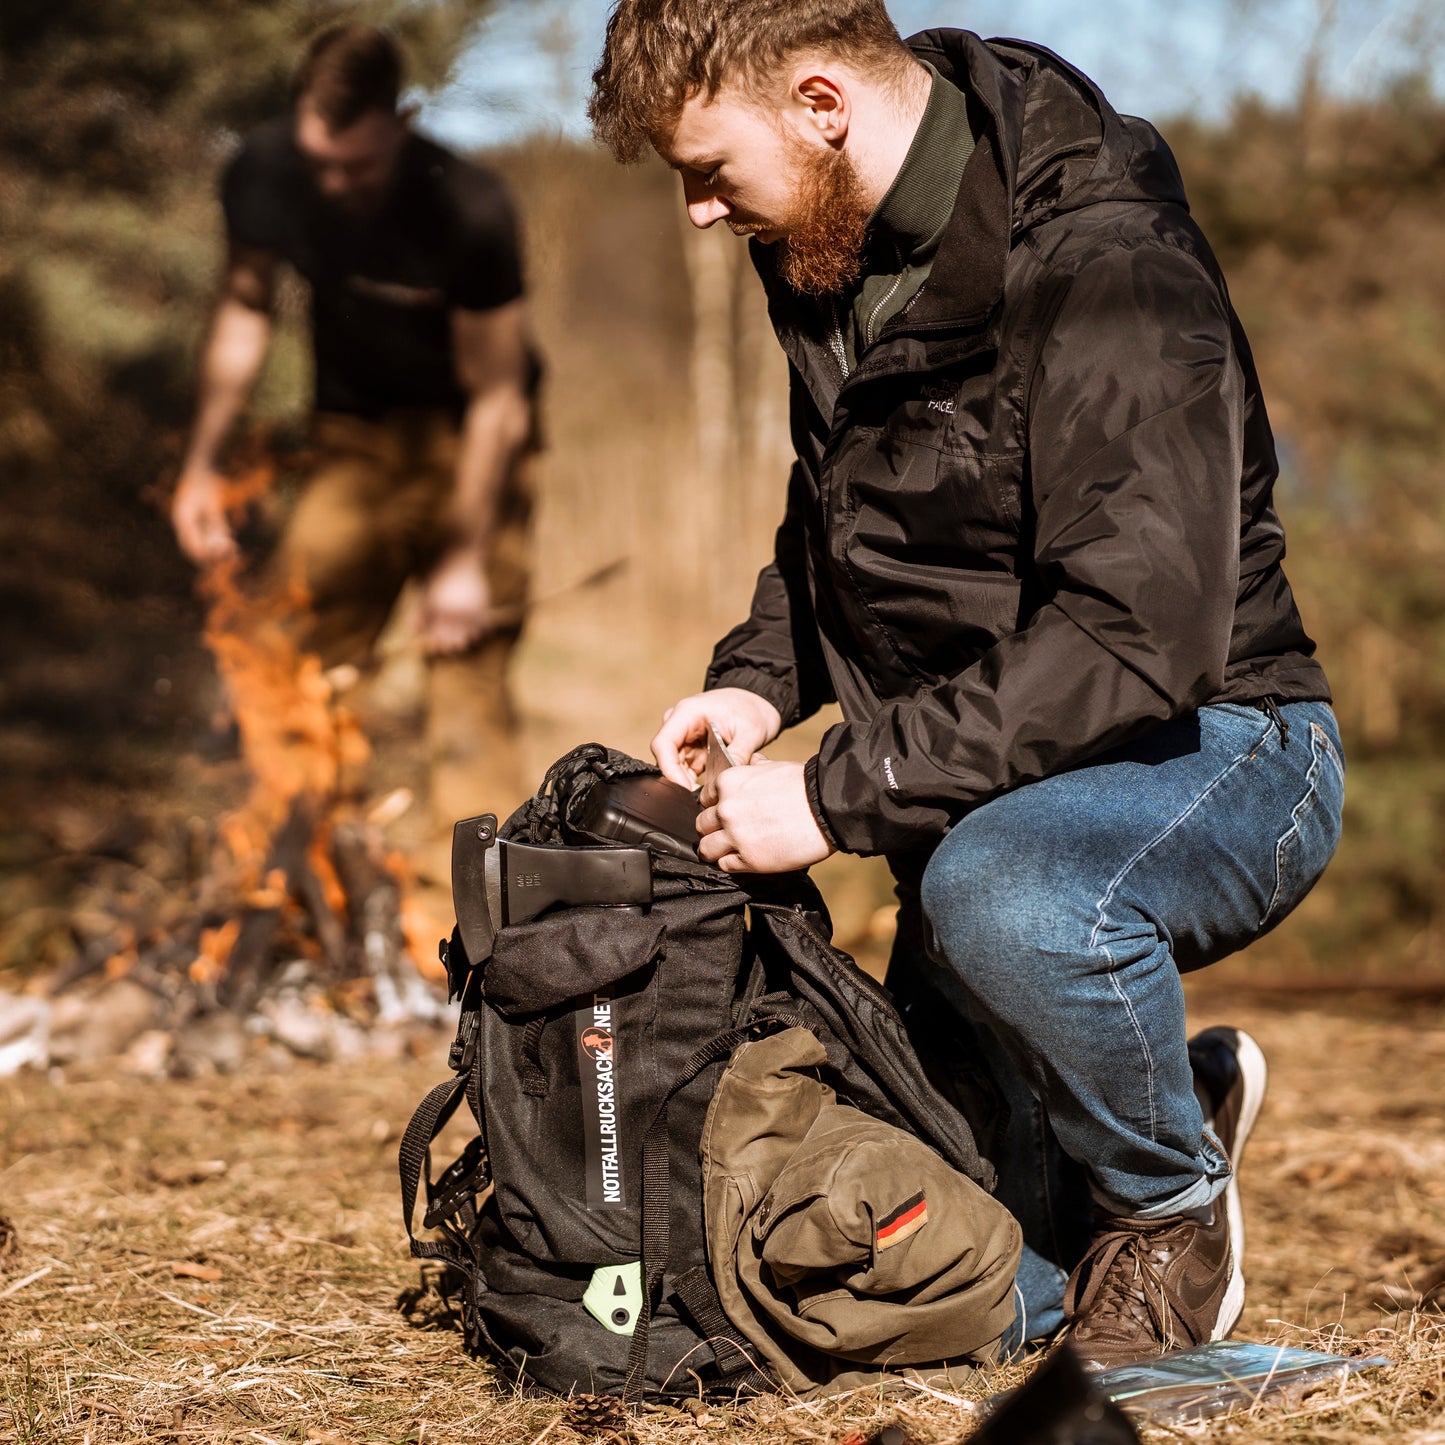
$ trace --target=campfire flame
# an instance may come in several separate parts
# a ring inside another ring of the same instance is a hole
[[[352,709],[341,699],[317,656],[297,647],[293,621],[309,604],[305,589],[295,582],[282,589],[248,586],[241,558],[232,555],[205,570],[198,586],[209,607],[203,638],[215,658],[251,784],[244,804],[219,822],[211,894],[242,900],[247,910],[278,910],[282,920],[294,923],[307,909],[348,921],[352,902],[336,864],[333,846],[337,827],[364,828],[359,812],[359,783],[371,749]],[[422,975],[434,979],[442,975],[435,951],[436,928],[407,897],[408,870],[400,854],[376,858],[380,873],[395,885],[406,952]],[[198,984],[219,984],[225,977],[243,927],[240,918],[203,931],[188,975]],[[274,862],[277,840],[299,808],[304,810],[311,829],[304,856],[315,896],[299,900],[294,878]],[[268,460],[227,483],[224,508],[233,520],[270,491],[276,472]],[[300,940],[315,957],[326,951],[324,928],[316,927],[317,938]]]

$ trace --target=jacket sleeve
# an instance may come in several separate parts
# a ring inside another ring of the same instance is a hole
[[[786,515],[776,534],[773,560],[759,574],[748,619],[728,633],[716,646],[705,680],[705,688],[738,687],[757,693],[778,708],[784,728],[797,724],[834,698],[820,645],[807,574],[806,512],[809,486],[802,462],[795,462],[790,476]]]
[[[873,719],[830,728],[810,769],[811,796],[828,829],[848,851],[870,853],[930,845],[968,810],[1020,784],[1058,773],[1208,700],[1223,682],[1238,584],[1243,390],[1223,285],[1194,255],[1153,239],[1096,255],[1069,282],[1038,353],[1029,408],[1027,452],[1034,515],[1033,566],[1043,602],[1019,631],[1001,640],[967,670],[912,698],[885,707]]]

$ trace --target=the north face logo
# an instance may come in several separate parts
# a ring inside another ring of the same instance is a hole
[[[954,415],[956,407],[956,395],[951,389],[943,386],[925,384],[922,388],[922,394],[927,400],[927,408],[948,415]]]

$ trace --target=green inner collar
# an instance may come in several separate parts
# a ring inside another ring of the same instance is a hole
[[[954,209],[962,174],[975,145],[964,93],[946,79],[931,65],[923,61],[931,76],[931,90],[925,111],[897,177],[872,216],[870,224],[874,231],[896,240],[905,259],[913,260],[934,251]]]

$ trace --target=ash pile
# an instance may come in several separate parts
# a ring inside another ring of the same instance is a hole
[[[15,906],[0,938],[0,977],[24,984],[0,984],[0,1077],[26,1067],[61,1069],[115,1059],[126,1070],[149,1077],[192,1076],[288,1066],[300,1058],[321,1062],[436,1048],[437,1031],[452,1026],[435,951],[441,927],[409,900],[404,861],[386,849],[380,828],[365,818],[318,819],[313,804],[296,800],[258,866],[238,867],[224,838],[236,819],[213,826],[194,819],[174,822],[131,844],[122,838],[101,842],[104,853],[60,854],[34,876],[11,884]]]

